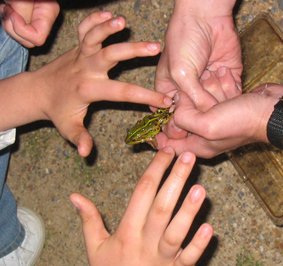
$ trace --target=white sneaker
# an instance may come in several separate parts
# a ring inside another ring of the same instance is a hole
[[[35,264],[38,259],[43,247],[45,236],[44,224],[40,216],[35,213],[29,209],[22,207],[18,207],[17,214],[19,219],[25,230],[25,237],[20,247],[0,259],[0,266],[30,266]]]

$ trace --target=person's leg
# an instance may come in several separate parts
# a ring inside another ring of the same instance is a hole
[[[17,217],[17,209],[16,202],[5,181],[6,174],[8,166],[9,158],[9,153],[6,149],[0,153],[0,189],[1,187],[0,194],[0,258],[3,257],[19,247],[23,240],[25,235],[25,232]]]
[[[8,147],[1,151],[0,152],[0,266],[18,266],[23,265],[27,266],[34,265],[38,258],[43,247],[45,233],[44,230],[44,225],[41,219],[37,214],[26,208],[21,207],[17,207],[16,202],[6,183],[6,178],[10,154]],[[0,79],[6,78],[21,72],[25,70],[28,58],[28,51],[6,34],[0,26]]]
[[[10,154],[8,147],[0,152],[0,258],[17,248],[22,242],[25,236],[25,232],[17,217],[17,211],[16,202],[5,181],[7,172]],[[28,57],[28,51],[13,40],[3,31],[2,27],[0,27],[0,79],[3,79],[21,72],[25,70]]]

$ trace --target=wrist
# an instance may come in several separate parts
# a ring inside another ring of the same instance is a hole
[[[274,146],[280,149],[283,149],[283,101],[282,96],[274,106],[274,109],[268,121],[266,131],[268,141]]]
[[[205,0],[201,1],[191,0],[175,0],[175,11],[173,12],[179,12],[183,13],[185,12],[188,14],[192,14],[193,16],[206,17],[232,16],[233,8],[235,4],[236,0]]]
[[[40,106],[41,102],[40,95],[40,87],[37,86],[38,82],[32,72],[23,72],[12,77],[5,79],[1,80],[0,101],[0,108],[1,120],[0,131],[1,131],[16,127],[39,120],[45,119],[40,110],[41,110]]]

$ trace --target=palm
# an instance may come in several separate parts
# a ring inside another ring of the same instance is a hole
[[[234,82],[240,84],[241,80],[240,78],[242,70],[240,46],[238,37],[234,29],[232,17],[225,17],[215,18],[208,20],[201,20],[197,18],[190,17],[181,19],[173,16],[166,35],[166,44],[157,69],[156,80],[156,89],[167,94],[171,91],[178,89],[185,91],[192,99],[196,103],[200,102],[205,106],[214,104],[210,97],[204,93],[199,81],[202,75],[205,70],[215,71],[219,68],[224,66],[230,69],[234,78]]]

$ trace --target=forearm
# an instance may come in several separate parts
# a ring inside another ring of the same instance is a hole
[[[207,17],[207,16],[211,17],[218,16],[216,17],[223,16],[228,16],[232,15],[232,11],[234,6],[236,2],[236,0],[204,0],[200,1],[192,0],[175,0],[175,10],[176,12],[180,12],[188,14],[191,14],[202,17]]]
[[[7,79],[1,80],[0,83],[0,131],[2,131],[42,119],[46,119],[41,109],[41,103],[42,99],[40,87],[36,73],[37,72],[25,72]]]

